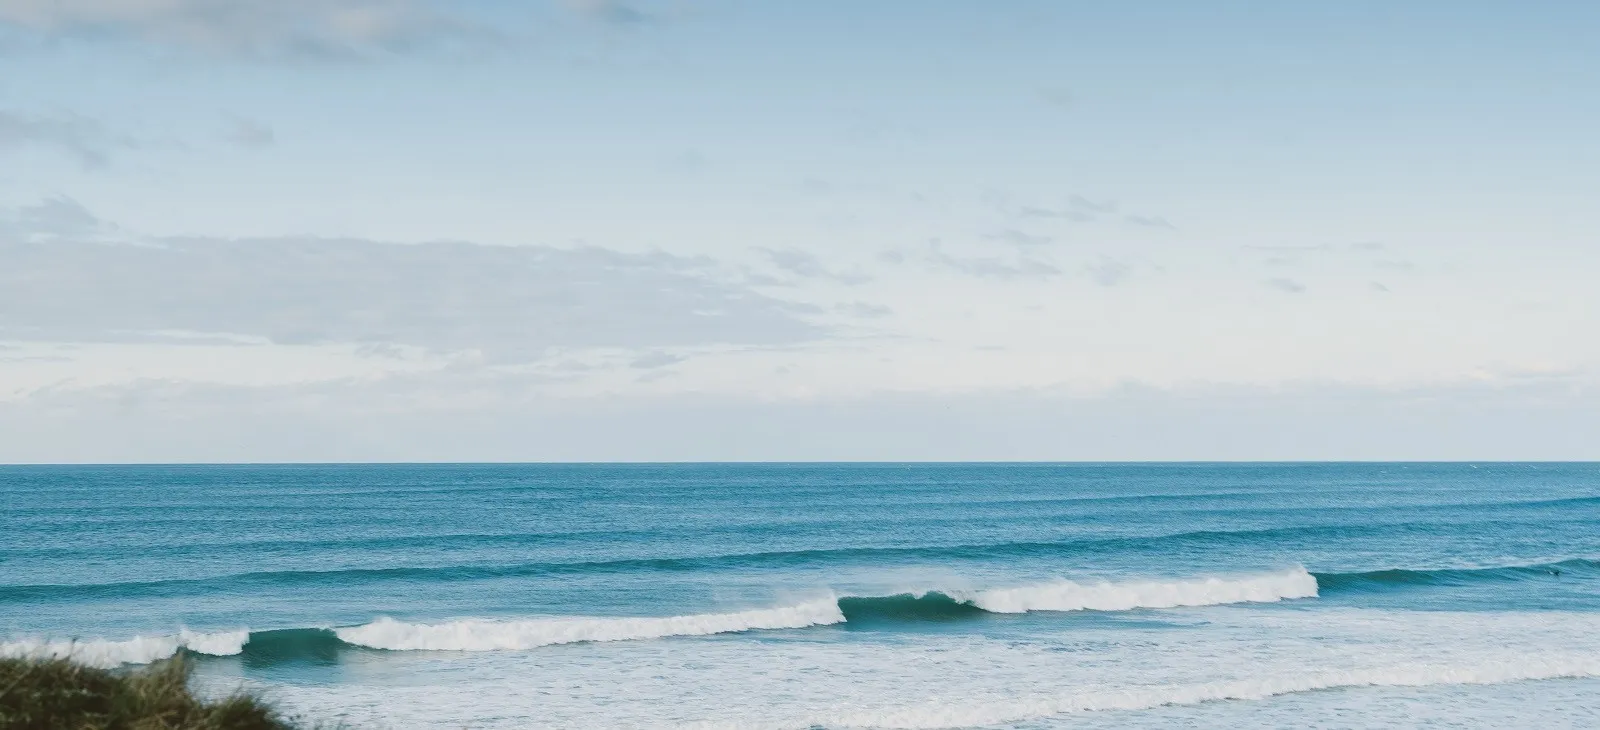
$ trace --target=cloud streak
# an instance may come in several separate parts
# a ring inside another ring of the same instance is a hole
[[[76,200],[62,195],[46,199],[37,204],[18,208],[10,222],[0,218],[0,234],[8,233],[23,238],[51,238],[71,236],[81,237],[92,236],[108,232],[115,229],[94,215]]]
[[[999,241],[1022,247],[1044,246],[1053,242],[1055,238],[1048,236],[1028,233],[1017,229],[1006,229],[1001,232],[989,235],[987,239]]]
[[[354,58],[405,53],[434,46],[484,42],[496,34],[456,13],[451,5],[417,0],[0,0],[0,23],[43,40],[106,40],[129,41],[235,57],[321,59]]]
[[[276,136],[272,128],[264,124],[240,117],[230,119],[230,127],[227,134],[228,141],[241,148],[258,150],[273,147],[276,143]]]
[[[789,248],[787,249],[760,249],[773,266],[785,272],[805,279],[828,280],[848,285],[862,284],[871,280],[870,276],[857,272],[839,272],[828,267],[815,254],[799,249]]]
[[[1093,281],[1102,286],[1116,286],[1132,274],[1132,267],[1125,263],[1111,258],[1102,257],[1101,259],[1085,267],[1085,271]]]
[[[51,341],[122,341],[175,331],[246,336],[282,344],[393,343],[446,351],[475,350],[502,362],[528,360],[556,347],[660,347],[726,344],[787,344],[820,338],[826,333],[804,319],[813,309],[758,294],[718,275],[710,261],[663,254],[628,254],[600,248],[501,247],[462,243],[391,244],[357,239],[280,238],[274,239],[176,239],[141,245],[60,240],[0,240],[0,339]]]
[[[1010,279],[1041,279],[1061,275],[1061,270],[1047,261],[1024,255],[1007,258],[992,256],[958,256],[946,252],[939,240],[929,241],[924,249],[911,251],[889,250],[880,255],[880,259],[888,263],[901,264],[916,262],[979,278]]]
[[[114,134],[97,120],[69,113],[36,114],[0,109],[0,152],[34,146],[54,149],[75,158],[85,169],[96,169],[106,166],[114,150],[138,147],[131,138]]]
[[[574,11],[586,17],[608,24],[621,27],[638,26],[657,22],[658,18],[654,15],[638,9],[635,5],[619,0],[567,0],[566,5]]]
[[[1297,294],[1302,293],[1306,291],[1306,286],[1298,281],[1292,279],[1280,277],[1276,277],[1265,280],[1264,284],[1269,287],[1286,293]]]
[[[1135,214],[1128,214],[1123,217],[1124,222],[1133,225],[1154,228],[1171,229],[1175,229],[1175,226],[1161,216],[1150,216]]]

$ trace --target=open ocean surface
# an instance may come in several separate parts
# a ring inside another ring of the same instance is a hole
[[[208,691],[256,687],[294,714],[366,728],[677,728],[1600,727],[1600,464],[1313,464],[385,465],[0,467],[0,653],[69,653],[102,664],[147,662],[183,650],[198,656],[199,680]]]

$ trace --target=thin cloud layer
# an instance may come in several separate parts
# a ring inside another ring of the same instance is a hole
[[[18,208],[10,220],[0,219],[0,232],[26,237],[50,238],[68,236],[87,236],[102,233],[112,228],[77,201],[64,195],[44,199],[39,203]]]
[[[633,4],[616,0],[566,0],[566,5],[575,12],[598,21],[617,26],[636,26],[657,22],[657,16],[642,10]]]
[[[228,141],[239,147],[249,149],[265,149],[276,145],[276,135],[272,128],[264,124],[245,118],[236,117],[231,119],[227,136]]]
[[[120,341],[161,336],[169,332],[213,333],[262,338],[281,344],[394,343],[447,351],[477,350],[496,360],[526,360],[555,347],[652,347],[733,344],[750,345],[792,343],[819,338],[824,332],[803,319],[810,309],[759,294],[720,277],[709,261],[664,254],[628,254],[600,248],[501,247],[461,243],[393,244],[354,239],[281,238],[254,240],[204,239],[167,240],[154,245],[111,244],[58,239],[0,241],[0,339],[47,341]]]
[[[922,249],[888,250],[879,255],[880,260],[892,264],[919,263],[973,277],[1005,280],[1010,279],[1041,279],[1057,276],[1062,273],[1058,267],[1044,260],[1024,255],[1003,258],[996,256],[961,256],[948,253],[939,240],[931,240]]]
[[[483,41],[494,34],[456,13],[454,5],[416,0],[0,0],[0,23],[44,39],[99,39],[135,41],[229,56],[339,58],[399,53],[442,44]]]
[[[51,148],[69,155],[87,169],[104,168],[114,150],[131,148],[137,145],[130,139],[113,133],[97,120],[79,115],[62,113],[31,113],[0,109],[0,152],[32,146]]]
[[[43,392],[22,401],[0,402],[0,461],[322,461],[895,460],[1216,459],[1323,460],[1592,458],[1597,454],[1591,434],[1600,428],[1600,391],[1558,383],[1476,385],[1410,390],[1328,387],[1200,389],[1175,391],[1135,389],[1084,399],[1027,389],[966,394],[879,393],[865,398],[765,401],[687,394],[650,398],[553,398],[514,379],[444,379],[420,377],[268,388],[144,382],[94,389]],[[804,434],[806,438],[772,438],[773,434]]]
[[[787,273],[803,279],[814,279],[829,280],[848,285],[861,284],[871,280],[871,276],[858,272],[842,272],[831,269],[816,255],[800,249],[790,248],[786,249],[761,249],[773,266]]]
[[[1306,290],[1305,285],[1296,280],[1280,277],[1276,277],[1268,279],[1264,282],[1266,286],[1287,293],[1295,294],[1302,293]]]

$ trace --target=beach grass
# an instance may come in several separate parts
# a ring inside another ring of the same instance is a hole
[[[297,730],[297,726],[256,696],[242,691],[214,700],[197,697],[190,689],[191,662],[181,655],[148,666],[131,669],[101,669],[58,658],[0,658],[0,730],[62,729],[79,730]]]

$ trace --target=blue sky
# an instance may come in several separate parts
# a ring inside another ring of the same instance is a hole
[[[0,0],[0,460],[1104,458],[1596,458],[1599,328],[1600,141],[1600,9],[1589,3],[1032,3],[432,2],[417,0]]]

